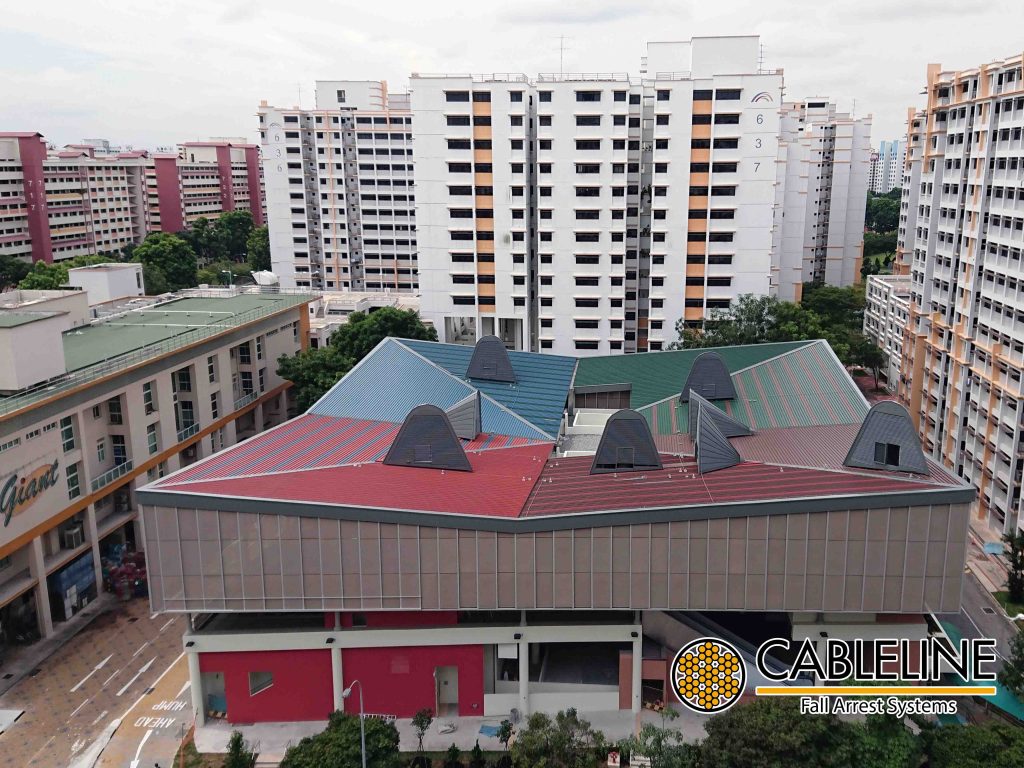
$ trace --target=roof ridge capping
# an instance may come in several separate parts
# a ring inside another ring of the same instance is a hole
[[[697,356],[694,360],[681,391],[680,402],[688,402],[691,390],[709,400],[723,400],[734,399],[738,396],[725,360],[717,352],[706,351]]]
[[[738,453],[716,423],[714,415],[709,412],[713,410],[719,410],[713,405],[705,401],[697,404],[698,414],[694,440],[696,457],[699,473],[703,474],[738,465],[743,461]]]
[[[754,434],[754,430],[715,406],[708,400],[692,389],[689,393],[688,424],[688,433],[691,439],[695,439],[697,431],[698,415],[701,410],[706,408],[710,419],[714,421],[720,432],[727,438],[731,437],[748,436]]]
[[[662,462],[647,421],[640,413],[631,409],[622,409],[611,415],[606,422],[590,470],[590,474],[652,470],[662,469]]]
[[[446,413],[439,407],[429,404],[421,404],[411,410],[402,424],[383,461],[387,466],[418,467],[472,472],[472,468],[460,441]]]
[[[880,401],[870,408],[863,421],[844,461],[844,466],[869,469],[908,472],[925,475],[931,474],[909,411],[901,404],[891,401]]]
[[[512,383],[517,383],[517,378],[507,350],[504,344],[497,336],[490,335],[481,337],[476,343],[466,371],[466,378]]]

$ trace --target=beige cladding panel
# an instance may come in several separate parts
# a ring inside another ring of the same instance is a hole
[[[144,508],[154,608],[174,611],[269,610],[504,609],[632,609],[911,612],[959,610],[968,508],[962,504],[740,517],[515,534],[470,530],[172,508]]]

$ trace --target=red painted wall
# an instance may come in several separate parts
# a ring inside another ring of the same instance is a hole
[[[164,232],[176,233],[184,229],[184,219],[179,174],[176,155],[171,157],[154,157],[154,169],[156,177],[158,199],[160,210],[160,229]]]
[[[263,226],[265,222],[263,215],[263,198],[260,181],[260,161],[259,148],[254,145],[246,145],[245,150],[245,156],[250,202],[250,207],[255,227]]]
[[[45,179],[43,163],[46,158],[46,143],[40,135],[19,136],[19,149],[23,175],[29,233],[32,241],[32,261],[53,262],[53,254],[48,215],[48,207],[45,190]]]
[[[440,666],[458,666],[458,703],[460,716],[483,716],[484,666],[483,645],[458,645],[454,646],[343,649],[342,662],[344,681],[346,687],[357,678],[363,686],[365,712],[379,714],[392,714],[398,717],[411,717],[420,709],[435,706],[434,668]],[[345,711],[352,713],[359,713],[358,696],[350,696],[345,702]]]
[[[326,720],[333,708],[332,672],[330,650],[202,653],[199,662],[201,672],[221,672],[224,676],[227,718],[230,723],[247,723],[281,721]],[[249,672],[272,672],[273,685],[253,696],[249,696]]]
[[[235,210],[232,173],[231,150],[229,145],[225,144],[216,146],[216,154],[221,192],[222,210],[226,212]]]

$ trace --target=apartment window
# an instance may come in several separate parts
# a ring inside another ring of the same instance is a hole
[[[106,461],[106,438],[98,438],[96,445],[97,461],[101,464]]]
[[[212,418],[215,420],[219,418],[219,392],[213,392],[210,396],[211,406],[211,410]]]
[[[552,139],[540,139],[538,142],[538,148],[541,150],[552,150]]]
[[[93,419],[100,419],[102,416],[102,409],[101,405],[95,405],[91,408]]]
[[[259,693],[269,688],[273,685],[273,674],[270,672],[249,672],[248,676],[250,696],[254,696]]]
[[[454,162],[448,162],[448,168],[450,173],[468,173],[472,172],[472,167],[470,163]]]
[[[713,219],[723,220],[728,219],[730,220],[735,218],[735,209],[714,209],[710,211],[710,218]]]
[[[711,276],[707,278],[707,285],[710,287],[727,287],[731,285],[731,279],[733,278],[726,276],[720,277]]]
[[[693,90],[693,101],[708,101],[712,100],[713,94],[712,90],[706,89]]]
[[[538,163],[538,173],[545,174],[551,173],[552,165],[551,163]]]
[[[577,126],[599,126],[601,123],[601,115],[576,115],[575,119]]]
[[[538,94],[538,101],[542,103],[547,102],[551,102],[552,98],[552,91],[540,91]]]
[[[470,117],[467,115],[449,115],[445,117],[448,126],[470,126]]]
[[[734,233],[730,232],[711,232],[709,235],[709,242],[732,242]]]
[[[670,95],[671,91],[666,89],[661,89],[657,91],[657,101],[666,101],[670,100]]]
[[[258,369],[258,384],[260,392],[265,392],[266,388],[266,367]]]
[[[522,150],[524,147],[524,139],[510,139],[511,150]]]
[[[469,91],[446,91],[445,94],[447,102],[469,102]]]
[[[695,138],[691,140],[691,149],[704,149],[711,148],[711,139],[701,139]]]
[[[583,187],[579,186],[575,188],[577,197],[599,197],[601,188],[599,187]]]
[[[73,418],[69,416],[60,419],[60,428],[61,432],[62,448],[65,453],[69,452],[75,449],[76,444],[74,431]]]
[[[601,139],[576,139],[576,149],[585,151],[600,150],[601,146]]]
[[[143,384],[143,399],[145,414],[152,414],[156,409],[153,387],[153,382],[147,382]]]
[[[575,216],[577,220],[598,220],[600,217],[600,209],[586,210],[578,210],[575,211]]]
[[[613,91],[613,100],[617,102],[626,102],[627,98],[627,91]]]
[[[509,93],[510,101],[512,102],[521,103],[523,100],[523,91],[510,91]]]
[[[668,173],[668,162],[659,162],[654,164],[654,173]]]
[[[454,305],[474,305],[476,302],[475,297],[471,296],[453,296],[452,301]]]
[[[590,90],[586,91],[576,91],[575,93],[577,102],[599,102],[601,99],[601,91],[595,91]]]
[[[539,115],[538,118],[538,126],[552,126],[552,115]]]
[[[687,242],[704,242],[706,233],[702,232],[687,232]]]
[[[575,232],[575,242],[599,242],[600,238],[600,232]]]
[[[734,149],[738,148],[739,140],[738,138],[715,138],[713,142],[714,148],[729,149]],[[694,142],[691,146],[696,146]]]
[[[735,196],[736,192],[736,186],[713,186],[711,189],[711,196]]]
[[[627,118],[626,115],[613,115],[613,126],[625,126]]]
[[[488,91],[479,91],[481,92],[474,91],[472,95],[473,101],[478,103],[487,102],[491,102],[491,93]]]
[[[209,383],[217,383],[217,371],[216,356],[208,356],[207,361],[208,379]]]
[[[716,114],[714,117],[714,123],[719,125],[726,124],[739,124],[740,120],[740,115],[737,113],[727,113],[723,114]]]
[[[447,146],[449,150],[471,149],[471,141],[468,139],[447,139]]]
[[[715,93],[715,98],[717,101],[738,100],[741,98],[741,89],[717,89]]]
[[[473,141],[473,145],[474,149],[492,149],[492,139],[477,139]]]
[[[656,125],[663,126],[669,125],[670,121],[670,114],[657,114],[656,117]]]
[[[79,478],[79,474],[78,463],[74,463],[67,466],[65,471],[68,494],[69,499],[73,499],[79,497],[81,493]]]
[[[147,426],[147,442],[149,454],[152,455],[157,453],[159,449],[157,429],[157,424],[154,423]]]
[[[876,442],[874,446],[874,462],[878,464],[893,466],[898,466],[900,463],[900,446],[896,444],[881,442]]]

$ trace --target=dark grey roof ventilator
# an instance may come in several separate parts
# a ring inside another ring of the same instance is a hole
[[[721,433],[726,437],[750,436],[754,433],[752,429],[715,406],[709,401],[694,391],[689,392],[688,435],[695,440],[698,420],[698,414],[701,408],[706,408],[709,416],[715,423]]]
[[[647,421],[643,416],[634,410],[624,409],[616,412],[606,421],[591,468],[590,474],[655,470],[662,468],[661,460]]]
[[[708,351],[701,354],[695,359],[682,389],[680,398],[680,402],[688,402],[690,390],[694,391],[708,400],[716,400],[735,399],[737,394],[728,369],[724,361],[718,353]]]
[[[497,336],[482,336],[477,342],[467,369],[466,377],[475,379],[514,383],[518,381],[504,344]]]
[[[910,472],[925,475],[930,474],[918,435],[908,410],[900,404],[892,401],[880,401],[871,407],[864,419],[844,461],[844,466],[860,468]]]
[[[446,412],[447,417],[457,436],[462,439],[471,440],[477,437],[482,430],[481,421],[481,394],[478,390],[449,408]]]
[[[735,466],[741,463],[741,459],[738,453],[716,424],[713,414],[708,411],[715,406],[704,404],[696,404],[698,410],[695,443],[695,448],[698,471],[703,474]]]
[[[472,471],[471,465],[445,412],[434,405],[425,404],[414,407],[407,416],[382,463],[393,466],[422,467],[460,471]]]

